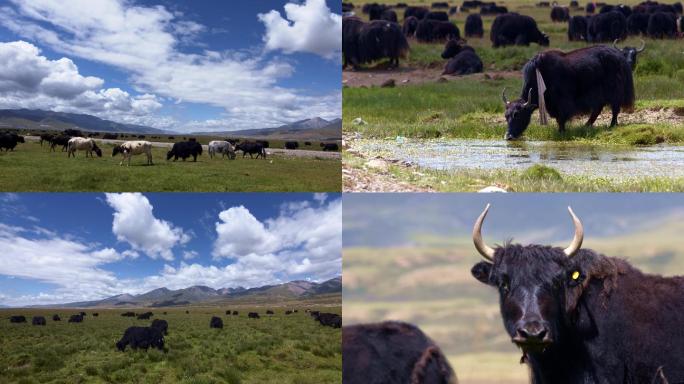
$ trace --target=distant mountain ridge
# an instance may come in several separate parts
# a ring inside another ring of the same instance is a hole
[[[342,282],[341,277],[337,277],[320,283],[299,280],[277,285],[269,285],[247,289],[242,287],[214,289],[206,286],[193,286],[183,289],[173,290],[163,287],[138,295],[122,294],[100,300],[36,306],[37,307],[86,308],[107,307],[158,307],[179,306],[195,304],[216,304],[224,301],[239,300],[244,301],[265,299],[274,300],[280,299],[284,300],[314,298],[318,296],[342,293]]]
[[[13,128],[35,130],[54,130],[77,129],[86,131],[120,133],[153,134],[174,135],[182,132],[170,130],[164,130],[141,125],[119,123],[99,118],[91,115],[40,110],[20,109],[0,109],[0,128]],[[341,138],[342,120],[338,118],[329,121],[319,117],[310,118],[272,128],[251,129],[234,131],[200,131],[189,133],[195,135],[246,137],[261,137],[324,140],[336,140]]]

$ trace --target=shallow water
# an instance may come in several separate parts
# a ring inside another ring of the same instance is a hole
[[[439,170],[481,169],[486,170],[522,170],[538,163],[553,167],[564,174],[581,175],[619,179],[628,179],[638,177],[684,177],[684,146],[659,145],[644,147],[595,145],[580,143],[568,143],[523,141],[509,142],[505,141],[460,139],[448,140],[415,140],[411,139],[400,145],[391,140],[361,140],[353,146],[368,156],[379,155],[388,158],[401,160],[421,167]]]

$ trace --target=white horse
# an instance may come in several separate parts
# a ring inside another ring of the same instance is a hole
[[[230,142],[226,141],[211,141],[208,145],[208,151],[211,158],[218,153],[222,153],[222,159],[226,155],[228,155],[229,159],[234,160],[236,157],[235,152],[235,148]]]
[[[89,157],[93,157],[93,150],[97,155],[99,157],[103,156],[101,150],[92,138],[74,137],[69,140],[67,146],[68,157],[75,156],[76,150],[84,150],[86,153],[86,157],[91,156]]]
[[[147,164],[152,166],[152,144],[148,141],[127,141],[123,143],[114,147],[112,157],[116,156],[118,153],[122,153],[123,158],[120,163],[120,167],[126,159],[127,161],[127,166],[130,166],[130,162],[133,155],[146,154],[147,158]]]

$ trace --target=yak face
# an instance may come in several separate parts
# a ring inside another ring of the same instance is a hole
[[[441,56],[443,59],[447,59],[452,58],[462,51],[464,47],[460,44],[466,42],[463,40],[459,40],[451,39],[447,41],[447,42]]]
[[[539,45],[546,47],[549,46],[550,42],[549,36],[544,33],[542,33],[539,42],[538,40]]]
[[[507,123],[507,131],[504,137],[507,140],[511,140],[519,138],[527,128],[530,122],[532,113],[537,107],[537,105],[531,103],[532,89],[529,90],[527,100],[521,99],[512,101],[508,101],[505,95],[505,87],[502,93],[502,97],[505,107],[505,116]]]
[[[96,146],[94,146],[93,149],[94,152],[96,153],[98,157],[102,157],[102,152],[100,148]]]
[[[166,156],[167,161],[171,159],[174,155],[174,151],[173,150],[169,150],[167,153],[167,158]]]
[[[115,146],[114,147],[112,153],[112,157],[116,156],[118,153],[122,153],[123,155],[123,150],[121,146],[119,145]]]
[[[624,47],[621,49],[617,47],[618,40],[614,40],[613,47],[620,50],[628,64],[629,64],[632,71],[634,70],[637,62],[637,54],[643,52],[645,48],[645,42],[641,39],[641,47],[638,48],[634,47]]]

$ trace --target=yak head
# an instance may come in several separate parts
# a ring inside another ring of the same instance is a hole
[[[98,157],[102,157],[102,152],[100,148],[96,145],[94,145],[93,150],[97,155]]]
[[[613,47],[621,51],[627,62],[630,66],[633,71],[635,67],[637,62],[637,54],[643,52],[645,49],[645,42],[641,38],[641,47],[637,48],[633,47],[623,47],[621,50],[617,45],[619,39],[615,39],[613,43]]]
[[[502,92],[502,97],[505,107],[505,116],[507,123],[507,131],[505,135],[505,140],[511,140],[519,138],[527,128],[530,122],[532,113],[537,107],[537,105],[531,103],[532,92],[532,88],[529,89],[527,100],[521,99],[509,101],[506,96],[506,88],[504,88]]]
[[[167,161],[171,159],[174,155],[174,153],[173,148],[171,151],[170,149],[167,153],[166,159]]]
[[[465,48],[466,40],[460,39],[449,39],[447,42],[441,55],[442,59],[447,59],[455,57],[459,53]]]
[[[117,145],[113,147],[112,156],[113,157],[117,155],[119,153],[124,153],[123,148],[121,145]]]
[[[591,250],[580,250],[583,239],[583,226],[570,207],[568,208],[575,226],[575,233],[571,244],[565,249],[550,246],[509,244],[492,248],[483,241],[481,233],[482,224],[490,206],[488,205],[476,221],[473,231],[473,240],[476,248],[485,260],[478,263],[470,271],[476,279],[497,289],[500,297],[500,309],[505,328],[514,343],[522,349],[524,354],[531,352],[542,353],[554,344],[560,344],[571,338],[567,331],[577,319],[579,300],[594,271],[591,260],[599,259],[605,261],[610,259],[598,256]]]

